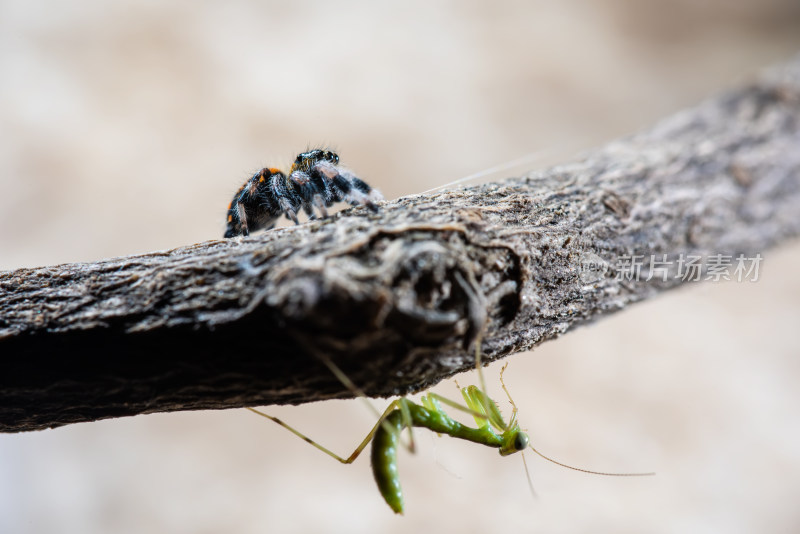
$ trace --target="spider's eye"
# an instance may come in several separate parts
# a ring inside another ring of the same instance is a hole
[[[514,440],[514,447],[516,451],[521,451],[527,448],[529,443],[529,439],[527,435],[523,432],[519,432],[516,436]]]

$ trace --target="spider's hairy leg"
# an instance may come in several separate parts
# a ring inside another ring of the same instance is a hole
[[[240,235],[246,236],[249,235],[249,228],[247,214],[247,207],[254,195],[257,188],[257,183],[253,176],[237,192],[228,207],[226,222],[226,231],[223,237],[228,238]]]
[[[299,225],[299,221],[297,217],[295,209],[287,198],[280,198],[279,202],[281,209],[286,215],[289,219],[293,221],[295,225]]]
[[[276,168],[264,168],[251,176],[243,186],[237,191],[228,207],[226,223],[225,239],[237,236],[247,236],[251,232],[261,229],[269,229],[273,227],[276,220],[282,213],[276,195],[273,191],[274,183],[280,183],[285,180],[285,175]]]
[[[318,209],[323,219],[329,216],[326,208],[334,203],[334,201],[329,187],[323,175],[313,168],[310,174],[311,183],[314,187],[315,193],[312,198],[313,205]]]
[[[278,172],[273,175],[269,181],[269,196],[279,211],[279,213],[283,213],[298,226],[299,222],[297,218],[297,211],[302,207],[302,200],[299,195],[297,186],[292,185],[292,183],[283,172]]]
[[[354,206],[363,205],[367,206],[372,212],[377,212],[379,207],[373,202],[383,200],[383,197],[379,191],[373,188],[350,172],[343,168],[330,165],[319,164],[320,172],[325,175],[329,182],[334,200],[343,200]]]
[[[301,198],[303,210],[308,214],[310,219],[317,219],[313,209],[316,207],[323,219],[329,217],[325,206],[329,206],[333,203],[327,201],[327,189],[324,180],[313,169],[308,172],[299,169],[295,169],[289,175],[289,180],[292,186],[296,188]]]
[[[249,230],[247,222],[246,211],[243,202],[238,201],[236,206],[236,210],[241,228],[241,234],[245,236],[249,236]]]

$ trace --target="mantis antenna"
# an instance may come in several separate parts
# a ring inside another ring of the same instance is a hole
[[[571,466],[555,460],[545,455],[537,450],[531,442],[527,445],[534,453],[546,460],[562,467],[584,473],[605,476],[630,477],[654,476],[656,472],[630,473],[622,473],[600,472]],[[512,415],[511,420],[514,421],[517,408],[504,382],[503,375],[508,364],[506,363],[502,368],[500,374],[500,383],[512,407]],[[528,478],[529,486],[531,490],[535,495],[526,463],[523,456],[523,460]]]

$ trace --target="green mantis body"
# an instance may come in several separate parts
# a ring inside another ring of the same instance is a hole
[[[317,448],[341,462],[347,464],[352,463],[371,441],[372,445],[371,457],[373,473],[381,494],[394,512],[402,514],[404,509],[403,497],[397,470],[397,451],[400,435],[404,429],[412,427],[424,427],[438,433],[496,448],[504,456],[522,451],[530,445],[527,434],[521,431],[516,420],[516,406],[513,411],[510,422],[507,426],[494,401],[475,385],[460,389],[467,406],[462,405],[434,393],[422,396],[419,405],[404,397],[392,402],[371,431],[348,458],[343,458],[307,437],[277,418],[251,408],[250,410],[283,426]],[[455,421],[442,409],[442,403],[472,414],[477,424],[474,428]]]
[[[477,429],[462,424],[448,416],[441,407],[440,401],[451,402],[435,394],[430,394],[421,398],[421,405],[404,398],[399,399],[390,405],[391,410],[384,419],[386,425],[378,424],[372,440],[372,468],[375,479],[381,493],[389,506],[397,513],[403,513],[403,500],[402,491],[397,473],[397,448],[401,432],[408,426],[424,427],[438,433],[500,449],[500,455],[507,455],[524,450],[528,445],[528,437],[519,428],[512,415],[512,424],[506,427],[494,402],[483,394],[477,387],[462,388],[462,394],[467,402],[468,407],[477,414],[483,412],[485,405],[491,407],[485,419],[476,415]]]
[[[410,427],[423,427],[435,432],[496,448],[504,456],[525,450],[528,446],[528,435],[521,431],[516,420],[516,407],[511,417],[511,423],[506,425],[494,401],[474,385],[460,389],[467,406],[462,405],[434,393],[422,396],[419,404],[405,398],[397,399],[390,404],[378,422],[350,456],[343,458],[307,437],[277,418],[252,408],[248,409],[279,424],[323,452],[345,464],[353,463],[368,444],[372,441],[372,471],[381,494],[390,508],[399,514],[403,514],[403,493],[397,473],[397,449],[402,431]],[[475,428],[460,423],[449,416],[442,408],[442,403],[472,414],[477,424]]]
[[[248,409],[279,424],[313,446],[344,464],[350,464],[358,457],[368,444],[372,442],[371,459],[374,478],[384,499],[395,513],[402,514],[404,510],[403,496],[397,469],[397,449],[401,434],[405,428],[423,427],[438,433],[499,449],[501,456],[510,455],[528,448],[546,460],[570,469],[587,473],[612,476],[646,476],[654,473],[606,473],[586,470],[567,465],[543,455],[530,444],[528,435],[521,430],[516,419],[517,409],[503,381],[504,366],[500,374],[501,384],[512,406],[512,414],[507,425],[504,420],[495,402],[480,388],[475,385],[460,389],[466,405],[461,404],[434,393],[422,396],[418,404],[406,398],[397,399],[390,404],[373,428],[349,457],[344,458],[314,441],[279,419],[252,408]],[[465,425],[453,419],[444,411],[442,404],[471,414],[476,422],[476,427]],[[353,385],[331,361],[325,361],[334,374],[355,389]],[[409,447],[413,451],[413,437]]]

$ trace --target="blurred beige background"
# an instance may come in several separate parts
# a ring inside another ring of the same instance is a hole
[[[583,150],[644,127],[800,51],[800,4],[795,0],[485,2],[179,2],[89,0],[1,2],[0,14],[0,269],[96,259],[168,248],[222,236],[225,207],[236,188],[258,167],[287,163],[308,145],[338,148],[344,162],[390,198],[420,192],[535,151],[541,155],[528,169],[561,161]],[[530,498],[520,458],[500,458],[496,451],[419,431],[419,455],[400,454],[400,472],[406,496],[406,517],[394,517],[376,490],[366,457],[342,467],[281,429],[243,411],[150,415],[18,435],[0,435],[0,532],[132,533],[497,531],[572,532],[796,532],[800,527],[800,375],[798,242],[767,253],[758,283],[716,283],[672,293],[511,359],[506,379],[535,445],[553,457],[588,469],[658,472],[652,479],[615,479],[578,474],[527,456],[538,499]],[[348,454],[375,421],[359,402],[270,409],[339,452]],[[487,373],[491,391],[500,398],[496,365]],[[456,397],[451,381],[437,390]]]

